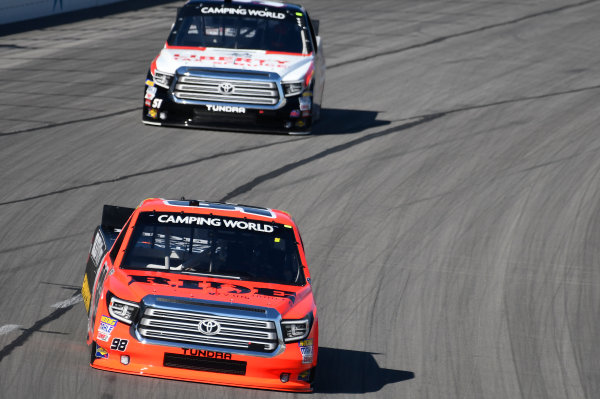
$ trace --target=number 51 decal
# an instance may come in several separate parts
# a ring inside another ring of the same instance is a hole
[[[161,107],[162,103],[163,100],[158,98],[154,99],[152,104],[152,108],[155,108],[159,109]]]

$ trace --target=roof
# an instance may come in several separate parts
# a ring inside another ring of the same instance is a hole
[[[268,208],[214,201],[205,201],[184,199],[178,200],[173,200],[158,198],[151,198],[143,201],[138,208],[141,212],[151,211],[168,212],[180,212],[186,214],[196,214],[213,215],[227,217],[244,218],[256,220],[274,222],[282,224],[294,225],[293,221],[288,213],[284,211]]]
[[[211,6],[225,5],[232,6],[243,6],[245,5],[274,8],[282,8],[297,11],[304,11],[303,7],[299,5],[295,4],[278,2],[279,1],[257,0],[240,0],[236,1],[234,0],[230,1],[216,0],[188,0],[186,5],[190,4],[191,5],[200,3],[205,4]]]

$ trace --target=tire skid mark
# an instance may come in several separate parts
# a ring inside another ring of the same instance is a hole
[[[21,251],[21,250],[47,244],[66,239],[75,237],[79,237],[83,234],[87,234],[90,232],[80,232],[82,233],[71,234],[63,236],[37,242],[18,246],[2,249],[0,249],[0,254],[3,254],[16,251]]]
[[[432,39],[428,41],[411,45],[398,49],[390,50],[345,61],[326,66],[331,69],[389,55],[396,54],[411,50],[425,47],[459,37],[465,36],[481,32],[500,27],[516,24],[526,20],[557,13],[569,9],[583,6],[600,1],[598,0],[586,0],[581,2],[567,5],[527,15],[515,19],[497,23],[457,33]]]
[[[116,183],[133,178],[152,174],[185,167],[201,163],[210,160],[226,156],[247,152],[300,140],[304,138],[295,138],[290,140],[285,140],[258,146],[249,147],[221,153],[189,161],[158,168],[129,174],[110,179],[101,180],[57,190],[28,197],[2,202],[0,202],[0,206],[7,205],[29,201],[64,193],[85,188],[99,186],[105,184]]]
[[[57,308],[47,316],[37,321],[29,328],[23,329],[20,335],[6,346],[0,350],[0,362],[15,349],[23,345],[30,338],[33,333],[42,331],[41,329],[47,324],[59,318],[75,306],[76,302],[66,306]],[[70,299],[82,296],[78,290]]]
[[[249,191],[258,185],[264,182],[279,176],[301,166],[318,159],[349,148],[369,140],[414,127],[451,114],[497,106],[541,99],[562,95],[573,94],[588,91],[600,89],[600,85],[592,86],[532,96],[528,96],[512,99],[503,100],[494,102],[451,109],[436,113],[424,114],[398,120],[395,122],[409,122],[398,126],[392,127],[382,131],[373,133],[330,148],[314,155],[283,166],[277,169],[257,177],[251,181],[235,189],[222,198],[221,201],[225,202],[236,196]]]
[[[592,86],[542,94],[534,96],[528,96],[451,109],[435,113],[418,115],[397,120],[395,122],[409,122],[402,125],[393,127],[382,131],[373,133],[323,151],[315,155],[293,163],[288,164],[264,175],[260,176],[228,193],[221,201],[226,201],[234,196],[248,191],[258,184],[317,159],[349,148],[368,140],[410,128],[450,114],[509,104],[583,92],[600,89],[600,84]],[[70,187],[33,196],[4,202],[0,202],[0,206],[24,202],[85,188],[118,182],[137,177],[184,167],[225,156],[234,155],[245,152],[300,140],[308,139],[306,137],[292,139],[259,146],[245,148],[213,155],[202,158],[168,166],[121,176],[111,179],[107,179]]]
[[[0,132],[0,137],[14,135],[51,128],[64,126],[77,123],[82,122],[92,121],[120,115],[136,111],[139,111],[139,107],[118,111],[111,113],[99,115],[91,117],[62,122],[53,123],[35,127],[8,132]]]
[[[451,109],[439,112],[445,115],[461,112],[474,110],[497,106],[542,99],[558,96],[586,92],[600,89],[600,84],[590,86],[554,92],[531,96],[526,96],[476,105],[468,105],[463,107]],[[395,122],[401,122],[410,120],[417,118],[427,117],[432,114],[423,114],[395,120]]]
[[[229,193],[220,200],[224,202],[238,195],[248,192],[258,185],[264,182],[275,178],[292,170],[316,160],[347,149],[371,140],[414,127],[431,121],[447,115],[444,113],[437,113],[419,117],[416,121],[410,122],[381,131],[369,134],[361,137],[332,147],[308,157],[285,165],[279,168],[255,178],[249,182],[240,186]]]

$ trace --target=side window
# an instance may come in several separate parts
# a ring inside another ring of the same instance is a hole
[[[128,221],[123,228],[120,233],[112,247],[112,248],[109,255],[112,262],[114,263],[115,260],[119,250],[121,246],[125,235],[129,225],[129,221]]]

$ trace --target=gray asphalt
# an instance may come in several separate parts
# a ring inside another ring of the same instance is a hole
[[[305,1],[312,18],[320,19],[328,66],[323,118],[314,136],[302,137],[149,127],[140,123],[143,83],[149,63],[161,47],[180,1],[0,36],[0,398],[191,398],[288,398],[293,394],[223,387],[116,374],[90,369],[85,341],[85,310],[77,296],[91,237],[105,203],[132,207],[146,197],[185,197],[262,205],[290,211],[301,228],[313,277],[320,314],[320,373],[315,397],[428,398],[600,398],[600,130],[600,54],[598,50],[600,1],[537,1]]]

